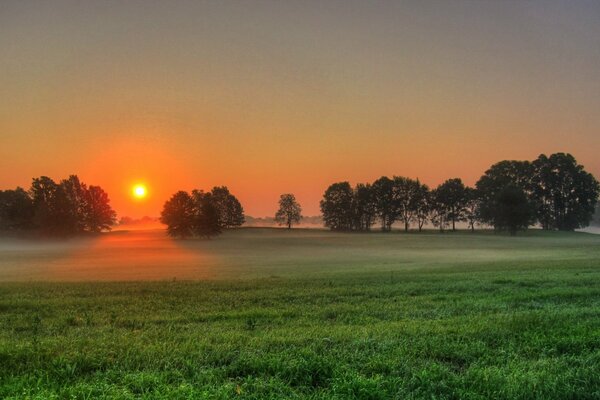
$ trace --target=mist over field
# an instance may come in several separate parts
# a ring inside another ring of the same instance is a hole
[[[367,236],[310,229],[254,228],[242,228],[225,232],[222,236],[208,240],[185,240],[168,238],[164,229],[138,230],[119,230],[101,235],[66,239],[36,240],[30,239],[0,238],[0,281],[86,281],[223,279],[260,278],[272,276],[296,276],[307,272],[318,275],[359,270],[363,271],[429,269],[445,266],[510,262],[531,261],[559,257],[562,248],[578,243],[593,243],[598,237],[582,233],[574,233],[566,236],[533,230],[518,239],[494,234],[490,231],[480,231],[475,234],[464,232],[440,234],[435,231],[406,234],[401,233],[389,234],[374,232]],[[593,247],[576,247],[581,254],[588,256]]]

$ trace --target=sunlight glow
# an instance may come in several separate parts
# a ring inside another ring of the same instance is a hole
[[[147,190],[146,186],[141,184],[138,184],[133,187],[132,192],[134,197],[140,199],[145,198],[147,195]]]

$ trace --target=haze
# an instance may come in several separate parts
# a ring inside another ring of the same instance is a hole
[[[3,187],[29,186],[32,176],[47,175],[57,179],[73,173],[106,189],[119,215],[158,215],[163,202],[176,190],[227,185],[252,216],[273,215],[280,193],[294,192],[308,215],[318,214],[318,202],[328,184],[337,180],[371,181],[382,175],[400,174],[419,178],[432,186],[454,176],[471,185],[491,163],[504,159],[534,159],[539,153],[570,152],[592,173],[599,177],[600,115],[600,3],[592,1],[466,2],[361,2],[357,1],[299,2],[111,2],[71,1],[37,2],[3,1],[0,5],[0,177]],[[142,202],[131,201],[131,185],[138,181],[148,184],[148,198]]]

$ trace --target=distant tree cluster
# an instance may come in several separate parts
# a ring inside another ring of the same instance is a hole
[[[243,208],[236,197],[230,193],[226,186],[213,188],[209,193],[201,190],[194,190],[190,193],[183,191],[176,192],[164,205],[161,214],[160,221],[167,225],[167,233],[173,237],[186,238],[195,236],[209,238],[220,234],[223,229],[241,226],[245,222]]]
[[[88,186],[75,175],[71,175],[68,179],[62,180],[58,183],[45,176],[33,179],[31,188],[27,191],[19,187],[13,190],[0,191],[0,231],[36,231],[46,235],[65,236],[85,232],[100,232],[104,230],[110,230],[116,219],[116,213],[111,207],[107,193],[101,187],[92,185]]]
[[[433,190],[416,180],[400,176],[382,177],[370,184],[358,184],[354,188],[347,182],[334,183],[326,190],[320,204],[325,225],[333,230],[350,231],[369,231],[373,225],[379,222],[383,231],[390,231],[394,223],[402,223],[405,232],[414,224],[420,232],[426,223],[430,223],[443,231],[449,228],[456,231],[456,222],[465,222],[472,231],[476,224],[484,224],[514,234],[538,222],[545,230],[563,230],[568,231],[587,226],[592,219],[600,190],[599,182],[579,164],[571,154],[558,153],[550,156],[540,155],[535,161],[502,161],[489,168],[473,188],[465,186],[460,178],[449,179]]]

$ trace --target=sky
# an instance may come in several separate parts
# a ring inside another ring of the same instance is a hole
[[[0,1],[0,189],[29,186],[33,177],[45,175],[57,180],[76,173],[86,183],[103,186],[119,216],[158,216],[165,201],[177,190],[205,189],[224,184],[240,199],[248,215],[258,216],[274,215],[280,193],[294,193],[308,216],[319,214],[319,201],[328,185],[337,181],[370,182],[385,174],[418,178],[432,187],[455,176],[472,185],[489,166],[502,159],[535,159],[540,153],[571,152],[593,175],[600,176],[600,1],[350,1],[21,1]],[[146,183],[150,195],[143,201],[132,199],[131,188],[137,182]]]

